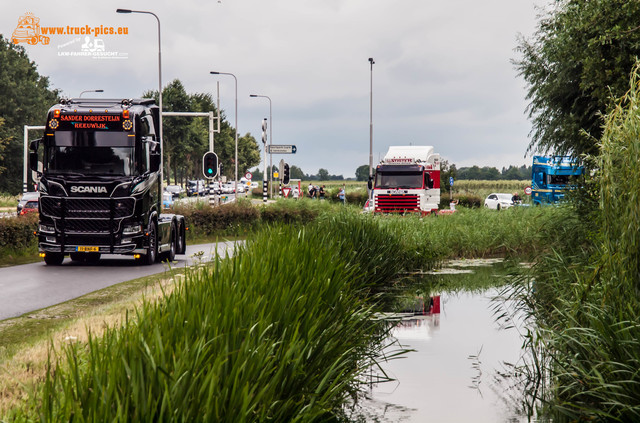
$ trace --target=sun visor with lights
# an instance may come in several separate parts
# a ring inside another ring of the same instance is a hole
[[[89,113],[61,113],[61,111],[56,109],[53,113],[53,117],[48,122],[48,129],[56,131],[91,130],[92,131],[131,131],[133,128],[133,123],[130,117],[129,109],[117,114],[111,113],[93,113],[92,109]]]

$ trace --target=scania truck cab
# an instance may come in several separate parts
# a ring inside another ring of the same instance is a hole
[[[567,190],[575,188],[576,178],[584,174],[584,167],[580,165],[575,158],[568,156],[534,156],[532,168],[532,199],[534,205],[553,204],[557,203],[563,200]]]
[[[388,151],[381,163],[376,169],[372,193],[373,209],[375,213],[407,213],[412,212],[424,215],[437,212],[440,200],[440,155],[434,152],[433,146],[390,146]]]
[[[68,254],[73,261],[97,261],[102,254],[133,255],[141,264],[151,264],[161,259],[172,261],[176,254],[184,254],[186,249],[186,223],[183,216],[161,213],[161,144],[159,138],[159,109],[152,99],[71,99],[62,101],[49,109],[43,138],[30,143],[30,168],[38,174],[40,199],[39,206],[38,246],[40,254],[48,265],[60,265]]]

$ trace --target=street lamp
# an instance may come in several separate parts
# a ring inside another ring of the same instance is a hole
[[[210,74],[217,75],[228,75],[233,77],[235,81],[235,180],[234,184],[235,184],[234,190],[237,200],[237,192],[238,170],[238,114],[237,110],[238,110],[237,80],[236,76],[232,73],[211,71]]]
[[[163,113],[162,90],[162,72],[161,49],[161,32],[160,21],[157,15],[152,12],[126,9],[117,9],[116,12],[119,13],[128,14],[132,13],[149,14],[155,17],[157,21],[158,31],[158,64],[159,80],[158,84],[159,90],[158,89],[159,99],[159,108],[160,148],[161,152],[160,161],[160,190],[163,182],[163,158],[164,154],[163,143]]]
[[[260,97],[265,98],[269,100],[269,106],[270,110],[269,119],[270,123],[269,124],[269,145],[272,146],[272,105],[270,97],[263,95],[252,94],[249,96],[255,98]],[[272,154],[270,150],[269,154],[270,158],[269,166],[270,172],[270,194],[273,199],[273,175]]]
[[[105,91],[102,89],[97,89],[95,90],[85,90],[81,92],[78,98],[81,98],[84,93],[90,92],[101,93]]]
[[[369,166],[369,178],[373,177],[373,154],[372,150],[373,142],[373,127],[372,112],[373,86],[372,82],[373,74],[373,64],[375,63],[373,58],[369,58],[371,72],[370,85],[370,143]]]

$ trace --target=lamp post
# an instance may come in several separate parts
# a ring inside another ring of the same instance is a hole
[[[369,178],[373,177],[373,154],[372,150],[373,142],[373,127],[372,112],[373,86],[372,82],[373,74],[373,64],[375,63],[373,58],[369,58],[371,72],[370,83],[370,142],[369,165]],[[371,196],[371,193],[368,194]]]
[[[236,76],[232,73],[211,71],[210,74],[217,75],[228,75],[233,77],[235,81],[235,176],[234,189],[237,200],[237,192],[238,170],[238,114],[237,110],[238,110],[237,80]]]
[[[80,93],[78,97],[79,98],[81,98],[84,93],[90,92],[101,93],[105,91],[102,89],[97,89],[95,90],[85,90]]]
[[[250,97],[256,98],[260,97],[268,99],[270,112],[269,117],[269,144],[271,147],[273,138],[272,137],[272,103],[270,97],[265,95],[261,95],[251,94]],[[269,166],[270,178],[269,176],[270,184],[270,195],[273,199],[273,175],[272,154],[270,150],[269,155],[270,157],[269,162]]]
[[[162,90],[162,72],[161,49],[161,32],[160,21],[157,15],[153,12],[136,10],[126,9],[117,9],[116,12],[126,14],[134,13],[147,14],[154,16],[157,21],[158,31],[158,73],[159,77],[158,82],[159,108],[160,148],[161,152],[160,159],[160,189],[162,189],[163,177],[163,157],[164,153],[163,144],[163,113]]]

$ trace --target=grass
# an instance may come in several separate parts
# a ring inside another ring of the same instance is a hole
[[[306,225],[267,226],[248,239],[246,248],[229,260],[216,260],[213,264],[186,271],[185,278],[172,281],[157,294],[150,294],[133,308],[131,302],[115,307],[114,319],[104,319],[105,324],[84,323],[89,329],[67,342],[60,342],[70,331],[57,332],[46,361],[22,363],[13,368],[33,373],[31,380],[43,380],[25,403],[23,391],[12,385],[16,392],[2,393],[19,405],[4,416],[17,421],[32,419],[57,420],[121,420],[206,419],[218,421],[291,421],[330,420],[340,417],[343,405],[362,394],[365,369],[385,358],[381,355],[388,326],[375,318],[396,291],[388,289],[410,272],[432,267],[449,254],[493,254],[526,251],[510,239],[500,241],[494,237],[532,236],[521,222],[538,225],[553,208],[496,213],[473,209],[450,216],[428,218],[362,215],[355,208],[331,208]],[[493,230],[493,235],[479,237],[477,247],[461,237],[462,227],[451,237],[450,230],[462,225],[483,226],[485,231]],[[4,352],[9,363],[9,356],[30,356],[13,350]],[[531,246],[537,242],[531,238],[519,242]],[[68,314],[53,310],[55,316]],[[101,301],[100,296],[87,302]]]
[[[15,211],[16,205],[17,207],[18,200],[20,196],[11,195],[7,194],[0,194],[0,208],[5,208],[12,209],[9,211]]]
[[[551,223],[545,236],[554,248],[541,257],[528,278],[522,278],[515,287],[520,309],[526,312],[536,329],[529,334],[527,345],[530,359],[519,370],[526,380],[525,388],[531,396],[541,401],[544,416],[556,422],[590,421],[609,422],[640,421],[640,295],[638,235],[640,231],[640,123],[640,87],[637,67],[632,74],[630,90],[607,117],[593,181],[588,180],[586,186],[598,189],[587,190],[576,199],[575,207],[564,209],[564,218]],[[591,210],[584,208],[585,204],[591,204]]]
[[[527,186],[531,186],[531,180],[499,180],[495,181],[475,180],[455,180],[453,190],[454,196],[467,195],[472,195],[480,197],[483,201],[490,194],[495,192],[508,193],[518,192],[525,203],[529,203],[530,197],[524,194],[524,188]]]

